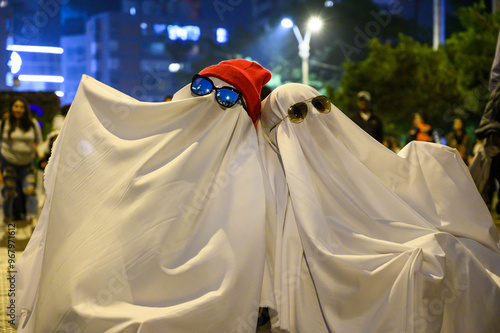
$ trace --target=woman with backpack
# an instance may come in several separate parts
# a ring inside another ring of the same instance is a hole
[[[14,202],[18,194],[18,186],[22,188],[22,192],[25,196],[26,212],[26,220],[31,221],[37,216],[38,205],[35,190],[35,173],[34,162],[36,155],[36,147],[41,141],[41,131],[39,125],[32,117],[28,103],[23,97],[15,97],[10,105],[7,118],[1,121],[0,134],[1,141],[0,152],[1,170],[4,181],[3,197],[4,201],[3,205],[6,224],[14,219]]]

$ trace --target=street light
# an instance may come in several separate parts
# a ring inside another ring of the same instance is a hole
[[[298,42],[299,56],[302,60],[302,83],[308,84],[309,68],[310,44],[311,35],[313,31],[318,31],[322,25],[322,21],[318,17],[314,17],[309,20],[307,24],[305,36],[303,38],[298,27],[294,24],[292,20],[288,18],[284,18],[281,22],[281,25],[285,28],[293,28],[294,33]]]

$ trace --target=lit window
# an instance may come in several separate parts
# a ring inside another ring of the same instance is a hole
[[[165,24],[153,24],[153,29],[156,34],[161,34],[166,31],[167,27],[167,25]]]
[[[216,33],[216,39],[218,43],[224,43],[228,42],[228,31],[224,28],[217,28]]]
[[[195,41],[199,40],[201,34],[200,27],[196,26],[185,26],[183,27],[175,25],[169,25],[167,27],[169,39],[174,41],[175,40],[181,40],[185,41],[188,40]]]

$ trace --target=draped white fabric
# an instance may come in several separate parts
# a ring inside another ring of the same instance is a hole
[[[500,332],[500,253],[497,233],[490,215],[457,151],[447,147],[428,143],[410,143],[397,155],[384,147],[358,127],[333,105],[330,114],[320,114],[309,102],[308,115],[302,123],[294,124],[285,117],[290,105],[320,95],[314,88],[298,84],[288,84],[275,89],[263,103],[259,135],[261,154],[276,201],[275,205],[276,221],[268,220],[270,233],[267,237],[267,265],[269,269],[266,276],[263,300],[277,313],[273,323],[277,330],[302,332]]]
[[[261,290],[265,251],[264,244],[265,192],[256,135],[251,119],[240,105],[224,110],[216,102],[213,94],[193,98],[188,85],[180,90],[169,103],[146,103],[137,101],[89,77],[84,76],[55,148],[46,173],[47,200],[32,239],[18,262],[17,311],[20,318],[18,332],[255,332]],[[216,86],[227,85],[216,78],[212,78]]]

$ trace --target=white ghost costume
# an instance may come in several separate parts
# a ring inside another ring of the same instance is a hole
[[[140,102],[89,77],[84,76],[53,152],[45,176],[47,200],[32,238],[17,264],[18,276],[16,303],[18,318],[18,332],[183,332],[255,332],[261,291],[265,252],[264,233],[265,195],[256,134],[252,121],[240,104],[224,110],[215,100],[214,93],[200,97],[191,94],[189,85],[177,92],[170,103],[148,103]],[[216,86],[228,85],[217,78],[211,78]]]
[[[298,84],[286,84],[273,91],[264,101],[258,128],[262,159],[275,197],[276,221],[268,221],[267,248],[267,267],[263,303],[272,309],[274,331],[299,332],[442,332],[500,332],[500,254],[497,232],[490,215],[457,151],[448,147],[435,144],[415,142],[408,145],[398,154],[393,153],[368,135],[333,105],[330,113],[322,114],[308,102],[308,114],[302,123],[296,124],[285,118],[289,106],[320,95],[314,88]]]

